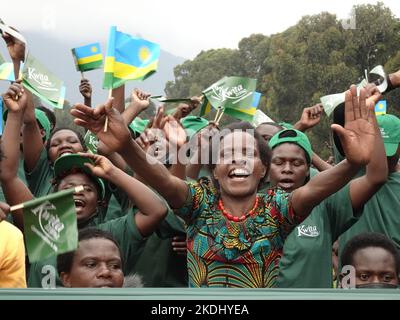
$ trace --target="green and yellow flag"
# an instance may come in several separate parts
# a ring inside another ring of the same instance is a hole
[[[252,122],[256,113],[261,96],[261,93],[257,92],[253,92],[253,100],[250,107],[247,108],[243,106],[241,106],[238,108],[225,108],[225,113],[235,118],[245,121]]]
[[[23,209],[24,221],[24,231],[26,242],[26,246],[30,262],[40,261],[52,256],[66,252],[76,250],[78,243],[77,218],[75,205],[73,197],[73,192],[78,192],[83,190],[83,185],[51,194],[11,207],[10,211]]]
[[[25,88],[38,97],[43,101],[47,103],[53,107],[62,109],[64,102],[66,89],[63,81],[59,79],[42,64],[35,58],[29,53],[28,53],[22,72],[23,84]]]
[[[202,103],[201,108],[200,106],[200,111],[199,116],[202,117],[206,115],[211,112],[212,108],[212,106],[211,104],[206,97],[204,97]]]
[[[129,80],[144,80],[157,71],[158,61],[160,53],[160,46],[156,44],[143,39],[133,37],[130,35],[117,31],[115,26],[110,27],[110,33],[107,48],[107,53],[104,68],[104,73],[103,88],[108,89],[116,88],[122,85]]]
[[[97,154],[99,140],[98,139],[92,132],[88,130],[85,135],[84,138],[85,144],[89,152],[93,154]]]
[[[0,80],[15,81],[14,70],[14,68],[13,63],[6,62],[0,53]]]
[[[101,68],[103,63],[103,57],[101,52],[100,43],[94,43],[80,47],[71,49],[74,59],[77,71],[85,72],[88,71]]]
[[[233,76],[235,77],[225,77],[215,83],[202,92],[207,99],[211,106],[217,109],[222,109],[224,112],[242,120],[251,121],[255,113],[256,108],[252,104],[258,104],[260,96],[256,96],[257,99],[254,102],[254,93],[256,88],[257,80],[255,79]],[[201,114],[211,108],[206,106],[201,109]]]

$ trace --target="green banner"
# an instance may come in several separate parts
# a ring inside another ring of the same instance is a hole
[[[225,77],[218,81],[208,88],[203,91],[203,93],[210,103],[214,108],[237,109],[244,109],[251,108],[253,99],[253,94],[256,89],[257,80],[255,79],[240,77]]]
[[[99,141],[96,136],[92,133],[93,132],[87,131],[84,137],[84,140],[89,152],[93,154],[97,154],[97,150]]]
[[[77,217],[73,194],[77,188],[84,188],[82,187],[76,187],[55,193],[26,202],[22,204],[24,217],[24,231],[26,242],[26,246],[30,262],[40,261],[49,257],[66,252],[75,250],[78,244]]]
[[[23,80],[23,84],[25,88],[45,102],[51,105],[52,107],[61,108],[63,107],[65,95],[65,87],[63,81],[59,79],[43,65],[29,53],[28,54],[22,72]]]

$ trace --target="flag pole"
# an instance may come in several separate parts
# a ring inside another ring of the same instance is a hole
[[[222,108],[218,107],[214,120],[214,122],[216,122],[219,116],[221,109]]]
[[[106,115],[104,126],[103,132],[107,132],[108,126],[108,116]],[[108,97],[109,99],[112,98],[112,90],[114,89],[109,89],[109,93]]]
[[[83,71],[79,72],[81,73],[81,79],[82,79],[86,78],[84,76],[84,72]]]
[[[364,70],[365,74],[365,78],[367,82],[368,83],[369,83],[368,76],[368,74],[367,69]]]
[[[21,203],[10,207],[10,210],[9,211],[11,212],[22,209],[25,207],[25,203]],[[77,192],[82,192],[84,189],[83,185],[80,185],[74,188],[74,193]]]
[[[218,119],[216,120],[216,124],[219,125],[220,120],[221,120],[224,113],[224,109],[226,108],[222,108],[221,111],[221,112]]]

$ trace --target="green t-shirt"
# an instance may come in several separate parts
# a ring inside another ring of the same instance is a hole
[[[340,237],[339,246],[339,258],[344,247],[348,240],[361,233],[368,232],[374,232],[381,233],[385,235],[394,242],[398,249],[400,250],[400,215],[399,211],[400,207],[400,172],[395,172],[388,175],[388,180],[370,200],[364,205],[364,213],[357,223],[355,224]]]
[[[186,256],[177,254],[172,248],[172,238],[176,236],[186,237],[184,222],[169,209],[168,215],[158,230],[149,237],[144,248],[143,252],[135,266],[135,272],[141,276],[145,287],[187,287],[188,283]]]
[[[333,283],[332,274],[332,245],[335,240],[354,223],[358,220],[353,213],[349,189],[349,184],[339,191],[325,200],[315,207],[309,216],[290,233],[285,242],[283,250],[283,255],[280,261],[279,268],[279,274],[277,282],[277,287],[286,288],[331,288]]]
[[[34,197],[40,197],[48,194],[52,192],[52,180],[54,176],[54,171],[48,159],[47,152],[45,148],[43,148],[40,155],[39,159],[34,169],[30,172],[25,171],[25,173],[27,184]]]
[[[142,252],[146,241],[142,236],[137,228],[133,217],[134,213],[98,225],[93,221],[88,226],[92,226],[111,233],[119,245],[123,256],[123,266],[124,274],[127,275],[133,273],[134,266]],[[43,261],[31,263],[28,281],[28,287],[46,287],[49,283],[49,279],[53,276],[49,274],[55,270],[56,280],[55,286],[62,286],[56,267],[56,255]]]

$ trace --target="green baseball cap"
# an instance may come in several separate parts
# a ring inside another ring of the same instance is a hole
[[[279,145],[283,143],[293,143],[297,145],[302,148],[305,152],[307,160],[310,165],[312,157],[312,148],[308,138],[303,132],[293,129],[286,129],[277,133],[273,136],[269,142],[269,147],[272,149]]]
[[[144,132],[145,128],[146,128],[150,121],[138,118],[135,118],[128,127],[134,134],[135,136],[139,136],[140,134]]]
[[[89,168],[83,164],[88,163],[95,164],[91,159],[82,156],[78,154],[69,154],[60,157],[55,161],[54,166],[54,173],[55,177],[59,177],[63,176],[67,173],[77,169],[89,175],[98,186],[101,193],[100,196],[101,199],[104,199],[105,195],[105,185],[104,181],[100,178],[94,175]]]
[[[45,139],[43,140],[48,140],[50,136],[51,130],[51,126],[50,121],[47,116],[46,113],[40,110],[35,108],[35,115],[36,119],[41,127],[45,132]],[[8,113],[8,110],[5,110],[3,114],[3,118],[4,122],[6,122]]]
[[[381,133],[387,157],[390,157],[396,154],[400,141],[400,119],[392,114],[387,114],[377,116],[377,121],[380,128]]]
[[[195,116],[188,116],[186,117],[181,119],[180,121],[182,125],[185,129],[189,139],[202,129],[206,127],[209,123],[209,121],[201,117]]]

